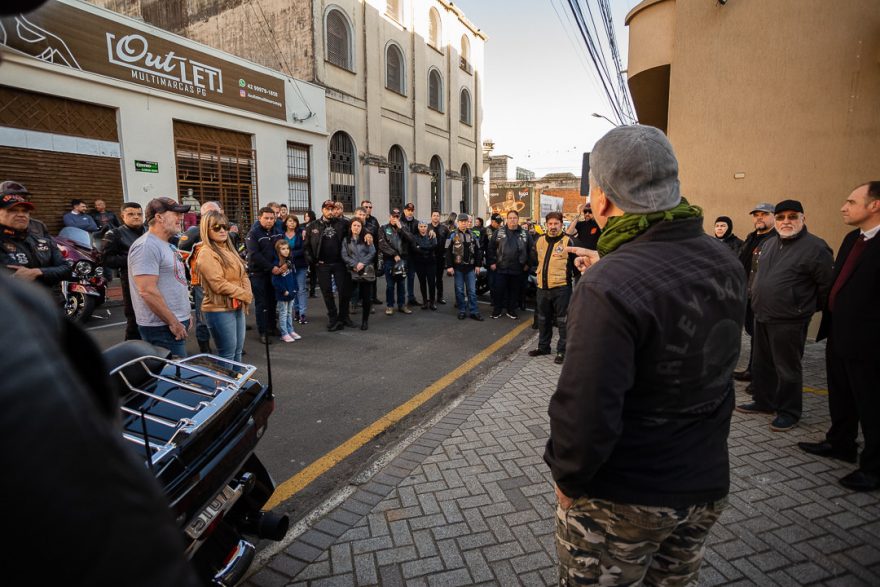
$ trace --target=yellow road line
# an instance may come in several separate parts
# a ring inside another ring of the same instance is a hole
[[[269,510],[289,499],[316,479],[426,402],[461,377],[476,367],[531,325],[531,320],[525,320],[521,324],[474,356],[427,387],[417,395],[380,418],[331,451],[327,453],[278,486],[270,499],[264,507]]]
[[[822,396],[828,396],[828,389],[822,389],[807,387],[806,386],[802,388],[804,392]]]

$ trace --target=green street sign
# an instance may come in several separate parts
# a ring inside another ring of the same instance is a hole
[[[136,171],[148,173],[158,173],[158,162],[135,160],[135,167]]]

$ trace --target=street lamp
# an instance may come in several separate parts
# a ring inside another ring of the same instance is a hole
[[[591,116],[597,118],[601,118],[607,121],[615,127],[620,126],[605,116],[601,114],[595,112],[591,114]]]

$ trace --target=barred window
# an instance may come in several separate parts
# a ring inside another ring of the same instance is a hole
[[[442,79],[439,72],[435,69],[432,69],[429,73],[428,87],[429,99],[429,107],[440,112],[443,112],[443,104],[442,95],[443,91],[442,86]]]
[[[462,176],[462,203],[459,209],[463,212],[469,213],[471,209],[471,175],[469,167],[467,164],[463,164],[460,172]]]
[[[401,94],[405,95],[405,87],[404,74],[405,68],[403,55],[398,46],[394,44],[390,44],[387,49],[386,54],[386,88]]]
[[[429,13],[429,43],[435,48],[439,50],[441,49],[442,39],[442,22],[438,11],[432,7]]]
[[[332,200],[342,202],[345,211],[351,212],[354,208],[355,186],[355,161],[356,157],[354,145],[350,136],[342,131],[338,131],[331,137],[329,157],[330,169],[330,195]]]
[[[309,146],[288,142],[287,147],[288,187],[288,205],[290,210],[303,212],[311,209],[310,186],[310,151]]]
[[[441,202],[442,184],[443,168],[441,159],[436,155],[430,160],[431,178],[430,201],[432,211],[441,211]]]
[[[328,61],[340,67],[353,71],[353,67],[351,53],[351,33],[347,19],[341,11],[337,9],[332,9],[327,13],[326,24],[326,40],[327,52],[326,57]]]
[[[465,88],[461,90],[460,97],[460,122],[470,125],[471,123],[471,100],[469,91]]]
[[[460,54],[460,68],[470,74],[473,70],[470,62],[471,58],[470,51],[470,41],[466,35],[462,35],[461,39]]]
[[[402,147],[395,145],[390,148],[388,157],[389,163],[389,209],[402,208],[404,204],[405,196],[405,176],[404,171],[405,163],[405,159]]]

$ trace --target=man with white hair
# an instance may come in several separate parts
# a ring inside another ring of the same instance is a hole
[[[549,407],[551,432],[544,457],[555,481],[558,504],[556,515],[560,584],[697,584],[705,539],[724,507],[730,484],[727,439],[734,400],[733,371],[738,358],[745,305],[745,279],[735,257],[702,231],[702,211],[680,196],[678,164],[670,143],[659,129],[639,124],[615,128],[598,141],[591,154],[591,199],[593,214],[602,230],[597,251],[583,252],[580,263],[589,265],[575,288],[568,309],[568,334],[562,371]]]

